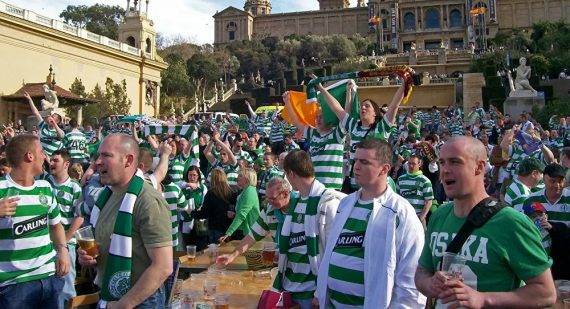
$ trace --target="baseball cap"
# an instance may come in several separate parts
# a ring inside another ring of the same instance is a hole
[[[546,209],[544,207],[540,202],[533,202],[535,203],[526,204],[523,206],[523,210],[526,215],[532,215],[536,213],[546,213]]]
[[[544,168],[544,174],[554,178],[555,177],[560,177],[564,178],[566,175],[566,170],[562,165],[555,163],[551,163]]]
[[[530,157],[526,157],[528,158],[523,159],[518,166],[517,170],[517,174],[520,175],[528,175],[532,173],[532,171],[537,170],[541,172],[541,173],[544,172],[545,166],[542,162],[535,158]]]

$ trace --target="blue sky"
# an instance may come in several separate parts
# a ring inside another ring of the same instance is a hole
[[[157,31],[170,37],[180,36],[200,44],[213,42],[214,36],[213,20],[212,15],[231,5],[242,10],[245,0],[150,0],[149,9],[149,14],[155,25]],[[119,5],[126,7],[126,0],[108,0],[104,1],[88,0],[1,0],[51,18],[59,18],[59,13],[69,5],[92,5],[96,3],[103,3],[111,5]],[[272,12],[276,13],[296,11],[313,10],[318,9],[318,0],[272,0]],[[355,5],[356,0],[351,0],[351,4]]]

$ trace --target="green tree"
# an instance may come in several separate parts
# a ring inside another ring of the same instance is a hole
[[[86,98],[87,94],[85,90],[85,86],[83,85],[82,80],[76,77],[69,90],[76,95],[82,98]],[[77,113],[79,109],[79,106],[69,106],[64,108],[65,112],[68,117],[73,118],[77,117]]]
[[[532,68],[532,75],[536,76],[541,77],[549,73],[550,66],[550,62],[544,55],[540,54],[536,54],[531,56],[529,60],[530,60],[529,64]]]
[[[342,61],[347,59],[356,55],[356,48],[355,44],[344,35],[334,35],[325,39],[325,43],[329,54],[329,57],[335,61]]]
[[[118,40],[118,26],[122,21],[125,14],[125,10],[119,6],[113,6],[101,4],[96,4],[91,6],[81,5],[68,5],[66,9],[61,12],[60,16],[66,22],[85,29],[91,32],[105,36],[115,40]]]
[[[161,79],[163,94],[169,96],[181,96],[188,95],[192,89],[191,88],[190,78],[187,74],[187,70],[186,65],[184,59],[180,56],[176,54],[171,54],[165,59],[169,64],[168,68],[161,73]]]
[[[119,83],[115,83],[111,78],[107,78],[105,84],[105,88],[104,92],[98,83],[87,97],[100,101],[98,104],[90,104],[84,108],[83,113],[85,119],[89,119],[94,118],[99,119],[102,117],[110,115],[123,115],[129,113],[132,103],[130,99],[128,99],[126,88],[126,82],[124,79]]]

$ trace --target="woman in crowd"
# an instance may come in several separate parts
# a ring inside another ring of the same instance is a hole
[[[237,193],[233,191],[228,182],[225,172],[220,168],[216,168],[211,171],[210,190],[205,194],[201,208],[192,213],[192,217],[198,219],[207,219],[208,231],[207,237],[208,243],[216,243],[221,235],[223,235],[229,226],[233,215],[232,208],[236,203],[237,197]],[[200,223],[195,223],[194,231],[199,228]],[[196,232],[200,235],[200,230]]]
[[[194,210],[200,210],[203,204],[204,198],[208,191],[207,187],[203,184],[199,167],[195,166],[190,166],[185,176],[184,181],[179,184],[188,202],[189,209]],[[200,237],[191,232],[194,225],[194,221],[192,217],[183,211],[182,216],[183,223],[182,226],[182,233],[186,244],[187,243],[200,243],[199,247],[205,246],[207,238],[206,236]]]
[[[233,235],[237,230],[241,231],[242,235],[234,235],[233,239],[240,239],[249,234],[251,227],[256,221],[260,212],[259,201],[256,188],[257,182],[257,176],[255,171],[250,168],[241,169],[238,175],[237,182],[238,186],[242,191],[237,199],[236,210],[235,216],[231,224],[223,236],[220,237],[220,243],[224,242],[229,237]]]

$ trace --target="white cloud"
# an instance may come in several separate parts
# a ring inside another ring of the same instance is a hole
[[[149,16],[154,21],[155,29],[159,32],[170,37],[182,36],[200,44],[214,42],[214,21],[212,17],[216,12],[222,10],[231,5],[242,10],[245,0],[165,0],[161,1],[151,0],[149,6]],[[108,5],[119,5],[126,8],[126,0],[107,0],[103,1],[89,0],[7,0],[3,0],[9,3],[25,9],[31,10],[47,17],[59,19],[59,14],[69,5],[91,5],[102,2]],[[318,9],[318,0],[272,0],[273,13],[312,10]],[[351,0],[351,4],[355,4],[355,0]]]

